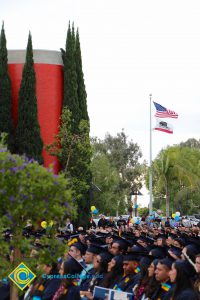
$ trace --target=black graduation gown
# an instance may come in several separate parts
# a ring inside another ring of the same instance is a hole
[[[37,288],[31,295],[30,299],[31,299],[35,296],[40,296],[42,300],[51,300],[54,295],[58,289],[61,283],[61,279],[53,278],[52,279],[48,279],[43,282],[44,283],[39,284]]]
[[[66,295],[62,295],[59,299],[60,300],[81,300],[80,294],[80,290],[78,286],[72,286],[70,287],[69,287],[67,292]]]
[[[166,300],[170,299],[171,294],[171,290],[170,288],[167,292],[165,289],[163,289],[161,284],[158,284],[158,286],[155,290],[155,291],[152,296],[151,299],[152,300],[164,299]],[[169,284],[167,285],[171,286],[171,283],[170,282],[166,282],[166,284]],[[188,298],[187,300],[189,300]]]
[[[9,300],[10,298],[10,285],[8,284],[0,283],[0,299],[3,300]]]
[[[199,299],[197,295],[193,290],[188,288],[189,289],[182,290],[175,298],[175,300],[197,300]],[[165,296],[164,296],[163,300],[170,300],[172,296],[173,292],[173,289],[171,289],[169,293]]]
[[[135,285],[136,284],[138,283],[139,279],[139,274],[131,274],[129,275],[124,276],[114,285],[114,289],[123,291],[128,292],[130,292],[130,289],[132,294],[132,289]]]

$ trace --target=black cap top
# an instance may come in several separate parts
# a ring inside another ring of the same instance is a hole
[[[173,263],[175,260],[172,258],[164,258],[162,259],[158,262],[166,266],[167,266],[170,270]]]
[[[69,274],[80,274],[83,269],[84,269],[82,265],[75,259],[71,256],[70,257],[67,261],[64,262],[64,272]]]
[[[96,244],[91,244],[86,251],[94,254],[101,254],[99,253],[104,252],[107,250],[101,246],[100,246]]]
[[[171,257],[169,253],[170,250],[174,255],[176,255],[177,257],[181,257],[182,251],[183,250],[177,247],[173,246],[169,248],[168,252],[168,256]]]
[[[166,254],[165,251],[166,250],[161,248],[161,247],[156,247],[152,249],[149,251],[149,254],[153,256],[154,258],[158,258],[160,259],[165,258]]]
[[[127,250],[127,249],[130,244],[131,243],[124,238],[116,235],[114,235],[113,238],[113,240],[114,238],[113,243],[118,243],[123,250]]]
[[[139,262],[140,260],[140,255],[139,255],[134,252],[127,252],[124,256],[123,261],[134,261]]]
[[[98,255],[100,256],[102,261],[106,263],[110,262],[113,257],[113,255],[111,253],[107,252],[102,252]]]
[[[76,242],[70,246],[73,246],[78,249],[81,253],[83,255],[84,255],[87,248],[87,246],[80,242]]]

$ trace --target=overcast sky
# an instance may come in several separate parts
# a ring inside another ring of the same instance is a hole
[[[157,131],[153,132],[153,159],[162,148],[192,138],[200,139],[200,1],[190,0],[99,0],[0,0],[0,20],[4,20],[8,49],[26,49],[28,34],[31,30],[34,49],[41,49],[58,50],[65,47],[66,36],[69,21],[73,22],[79,29],[86,88],[88,97],[88,108],[91,124],[91,135],[103,138],[107,132],[116,135],[123,127],[126,134],[141,147],[143,158],[149,161],[149,94],[152,94],[152,100],[178,113],[180,118],[166,120],[174,126],[174,131],[173,135]],[[152,126],[156,124],[154,116],[155,110],[152,105]]]

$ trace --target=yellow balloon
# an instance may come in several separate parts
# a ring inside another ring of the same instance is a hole
[[[49,223],[49,226],[52,227],[54,223],[52,219]]]
[[[45,229],[47,228],[47,222],[46,221],[42,221],[41,223],[41,227]]]
[[[176,214],[174,213],[173,212],[172,217],[175,218]]]
[[[91,211],[95,210],[97,208],[95,206],[91,206]]]

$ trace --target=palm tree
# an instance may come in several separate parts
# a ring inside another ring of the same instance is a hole
[[[192,161],[188,159],[188,157],[184,158],[181,148],[177,146],[173,146],[161,151],[157,158],[154,161],[152,165],[153,178],[154,188],[154,192],[158,192],[164,191],[166,200],[166,216],[169,217],[170,194],[173,182],[178,180],[182,185],[190,187],[194,187],[196,183],[196,175],[192,173]],[[181,185],[180,188],[181,190]]]

